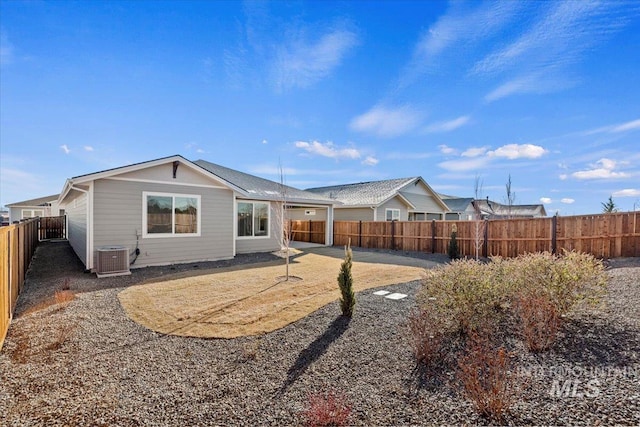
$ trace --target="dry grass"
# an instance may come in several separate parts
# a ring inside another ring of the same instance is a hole
[[[70,290],[66,289],[56,291],[53,296],[31,306],[27,308],[22,312],[21,316],[29,315],[43,310],[48,308],[52,306],[58,306],[59,309],[66,307],[69,303],[75,299],[75,293]]]
[[[148,328],[163,333],[184,336],[229,338],[266,333],[283,327],[338,299],[340,295],[337,279],[342,259],[311,253],[306,253],[296,258],[290,267],[290,273],[302,279],[294,281],[276,281],[285,268],[280,261],[204,272],[197,276],[175,276],[161,282],[149,283],[128,288],[119,294],[120,302],[130,318]],[[384,264],[360,263],[355,258],[353,265],[354,287],[356,291],[420,279],[423,275],[423,268]]]

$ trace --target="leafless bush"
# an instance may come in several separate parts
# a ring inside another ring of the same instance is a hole
[[[556,339],[558,331],[561,325],[561,319],[557,307],[547,295],[530,292],[522,292],[515,299],[513,305],[513,310],[519,326],[519,331],[528,349],[533,352],[540,352],[549,349],[554,343]]]
[[[309,405],[306,411],[304,412],[305,424],[310,427],[319,427],[332,426],[339,427],[349,425],[349,421],[351,412],[351,406],[347,403],[344,395],[331,392],[325,393],[310,394],[309,399]]]

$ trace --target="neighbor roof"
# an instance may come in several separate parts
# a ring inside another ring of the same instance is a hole
[[[421,177],[411,177],[378,181],[363,182],[350,184],[311,188],[307,189],[306,191],[334,200],[340,201],[346,206],[377,206],[393,197],[404,187],[410,183]]]
[[[49,204],[54,201],[57,201],[59,194],[54,194],[54,195],[32,199],[24,201],[12,203],[6,205],[7,207],[28,206],[45,206]]]
[[[547,216],[546,210],[542,204],[538,204],[524,205],[520,204],[508,206],[500,203],[488,200],[480,199],[475,202],[483,213],[485,213],[500,217],[505,217],[511,215],[513,216],[528,217]]]
[[[452,212],[464,212],[473,201],[473,198],[460,198],[449,196],[445,196],[441,195],[441,197],[444,202]]]

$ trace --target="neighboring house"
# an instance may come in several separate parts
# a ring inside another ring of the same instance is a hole
[[[10,218],[9,211],[0,211],[0,226],[5,226],[10,225]]]
[[[475,200],[474,202],[480,211],[483,219],[525,218],[531,218],[546,217],[547,215],[544,205],[540,204],[523,205],[517,204],[511,205],[511,206],[492,201],[488,199]]]
[[[473,203],[474,198],[463,198],[441,194],[438,194],[441,198],[450,210],[451,211],[446,213],[444,219],[449,220],[474,220],[476,214]]]
[[[134,267],[226,259],[233,258],[236,254],[280,250],[279,231],[276,220],[281,209],[281,184],[200,160],[193,162],[177,155],[71,178],[65,184],[59,200],[67,215],[67,237],[75,252],[88,270],[95,270],[99,249],[114,246],[125,246],[135,261]],[[313,210],[326,220],[326,245],[332,245],[333,201],[314,194],[285,186],[287,204],[293,216],[299,211]]]
[[[393,179],[323,187],[311,188],[306,191],[340,202],[334,209],[334,219],[350,221],[382,221],[397,220],[401,221],[440,220],[450,210],[435,191],[420,177],[409,177],[411,178]]]
[[[64,211],[60,212],[58,201],[59,194],[8,204],[5,206],[9,208],[9,219],[11,223],[24,219],[38,217],[47,217],[64,215]]]

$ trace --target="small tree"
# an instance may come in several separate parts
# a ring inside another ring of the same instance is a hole
[[[279,176],[280,180],[279,185],[279,205],[275,212],[275,227],[280,236],[279,241],[281,249],[285,251],[286,266],[285,269],[285,281],[289,280],[290,248],[290,238],[289,221],[286,213],[287,205],[287,187],[285,184],[285,180],[283,168],[281,163],[279,163]]]
[[[353,289],[353,278],[351,273],[352,263],[352,251],[350,247],[350,239],[349,242],[345,247],[345,257],[343,263],[342,261],[340,272],[338,278],[338,282],[342,297],[340,301],[341,309],[343,316],[352,317],[355,305],[355,295]]]
[[[515,203],[516,196],[514,191],[512,189],[512,183],[510,174],[509,173],[507,182],[505,186],[506,194],[506,202],[508,209],[508,219],[512,218],[513,213],[512,210]]]
[[[603,208],[603,213],[614,213],[618,212],[618,209],[613,200],[612,196],[610,196],[607,202],[605,202],[601,203],[601,204]]]
[[[457,228],[455,224],[454,223],[453,228],[453,229],[451,233],[451,237],[448,248],[448,254],[450,258],[450,259],[454,260],[460,258],[460,255],[457,240]]]
[[[484,243],[484,239],[486,224],[482,219],[482,213],[480,208],[479,201],[482,197],[483,182],[478,175],[476,175],[474,185],[474,199],[473,203],[474,213],[474,233],[473,237],[474,241],[475,259],[478,260],[480,251]]]

